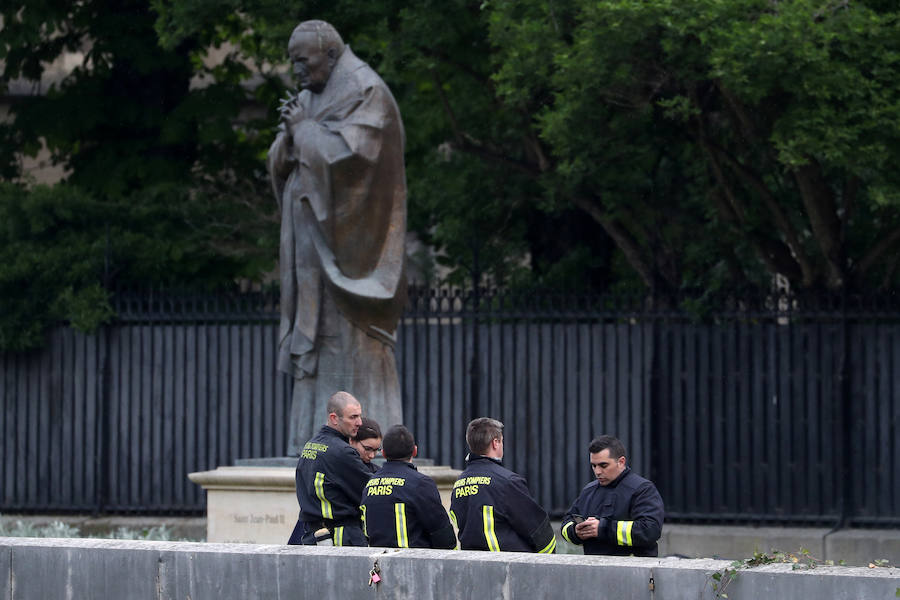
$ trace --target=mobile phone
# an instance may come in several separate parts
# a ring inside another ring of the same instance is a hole
[[[576,525],[582,523],[585,519],[583,516],[579,515],[572,515],[572,520]]]

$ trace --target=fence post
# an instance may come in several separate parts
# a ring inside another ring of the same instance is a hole
[[[472,329],[472,355],[470,359],[469,374],[470,372],[470,393],[469,420],[476,418],[481,416],[480,389],[480,325],[479,321],[480,301],[480,293],[478,285],[473,288],[472,301],[472,315],[471,319]]]
[[[95,477],[96,486],[92,512],[94,516],[102,514],[109,500],[109,455],[108,446],[111,429],[111,417],[110,402],[111,392],[110,345],[109,340],[111,324],[103,324],[98,332],[98,341],[101,358],[100,363],[100,372],[93,375],[97,377],[98,389],[98,421],[95,431],[96,438],[95,445],[97,451],[94,459]]]
[[[841,346],[840,355],[839,383],[835,397],[835,417],[839,425],[837,433],[838,441],[837,447],[841,449],[841,479],[834,481],[838,489],[840,507],[838,520],[833,529],[835,531],[846,527],[852,512],[852,491],[855,487],[852,482],[853,472],[852,468],[853,456],[852,434],[854,425],[851,380],[850,349],[851,339],[848,325],[847,298],[846,286],[841,292],[840,323]]]

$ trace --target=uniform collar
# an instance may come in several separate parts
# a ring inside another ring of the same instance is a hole
[[[336,436],[345,442],[349,443],[349,438],[341,433],[341,432],[327,425],[324,425],[319,432],[328,435]]]
[[[404,460],[386,460],[385,466],[393,464],[401,465],[405,465],[412,469],[417,471],[417,467],[411,462],[407,462]]]
[[[476,461],[483,460],[492,462],[498,465],[502,466],[502,462],[501,459],[480,455],[472,456],[471,454],[467,457],[466,461],[469,465]]]
[[[615,488],[623,479],[625,477],[630,473],[631,469],[627,466],[623,471],[618,477],[605,487],[610,488]]]

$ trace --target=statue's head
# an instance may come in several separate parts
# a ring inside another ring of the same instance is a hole
[[[304,21],[294,29],[289,41],[288,50],[293,72],[301,89],[308,89],[315,93],[321,93],[325,86],[335,65],[343,52],[345,45],[337,31],[328,23],[318,20]]]

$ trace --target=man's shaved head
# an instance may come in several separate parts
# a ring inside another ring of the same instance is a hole
[[[341,417],[345,408],[350,404],[359,404],[355,397],[344,391],[338,391],[329,398],[326,407],[327,414],[334,413]]]
[[[348,438],[355,437],[362,423],[361,414],[361,405],[355,397],[344,391],[339,391],[330,397],[326,405],[326,410],[328,414],[328,426],[332,427]]]

